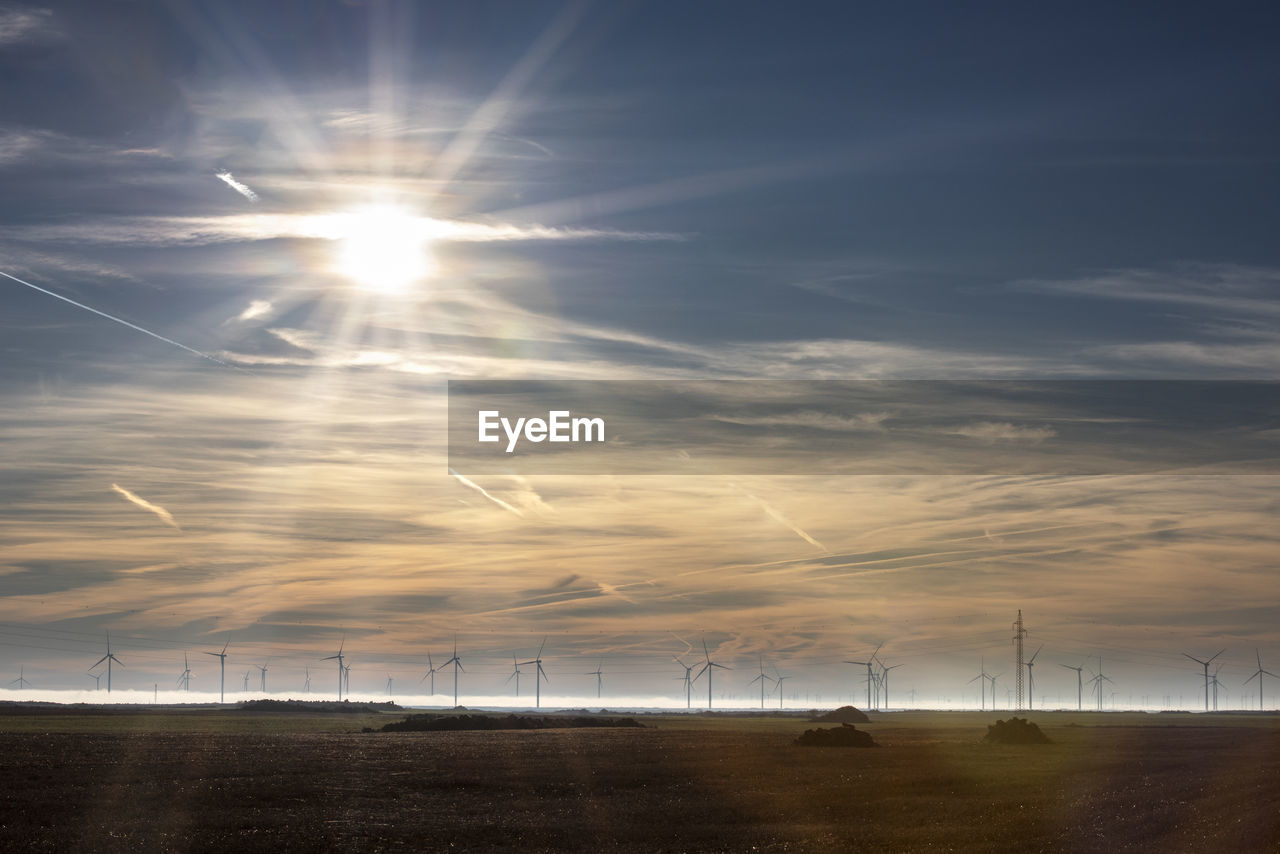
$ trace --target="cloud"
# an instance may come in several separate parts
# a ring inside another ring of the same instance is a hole
[[[891,416],[889,412],[862,413],[852,416],[816,411],[797,412],[763,416],[749,416],[715,415],[714,420],[747,426],[770,426],[803,427],[838,432],[884,432],[883,422]]]
[[[182,530],[169,511],[162,507],[146,500],[113,482],[111,489],[133,504],[154,514],[166,524],[180,531]]]
[[[35,41],[45,40],[59,36],[60,31],[53,19],[53,12],[48,9],[33,7],[21,7],[6,5],[0,7],[0,46]]]
[[[957,435],[975,439],[990,444],[1000,441],[1040,443],[1057,435],[1057,431],[1049,427],[1022,427],[1004,422],[979,422],[943,431],[949,435]]]
[[[255,299],[234,319],[241,322],[258,318],[267,315],[273,311],[273,305],[269,300]]]
[[[162,246],[186,245],[196,246],[284,239],[340,240],[366,228],[359,213],[318,214],[281,214],[248,214],[212,217],[128,217],[68,224],[13,227],[12,236],[33,241],[92,243],[106,245]],[[688,235],[665,232],[639,232],[605,229],[569,228],[414,217],[404,225],[405,231],[423,240],[449,242],[584,241],[680,241],[688,239]]]
[[[259,202],[259,197],[253,190],[243,183],[235,179],[229,171],[216,173],[216,177],[221,180],[237,192],[252,202]]]

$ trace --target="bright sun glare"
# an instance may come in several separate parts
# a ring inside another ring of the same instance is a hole
[[[336,269],[367,291],[392,294],[405,292],[411,284],[433,275],[435,266],[431,253],[429,235],[423,219],[400,209],[388,207],[371,207],[336,216],[338,245]]]

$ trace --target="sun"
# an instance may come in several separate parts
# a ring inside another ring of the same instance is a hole
[[[426,220],[400,208],[375,206],[336,215],[334,223],[337,241],[335,269],[365,290],[385,294],[405,293],[411,285],[433,275],[436,270]]]

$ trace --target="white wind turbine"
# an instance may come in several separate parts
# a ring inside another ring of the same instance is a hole
[[[205,652],[206,654],[220,658],[220,702],[225,702],[225,660],[227,656],[226,650],[229,645],[229,636],[227,640],[224,644],[223,650],[219,653]]]
[[[456,636],[455,637],[453,647],[453,654],[449,660],[442,664],[441,669],[447,668],[451,663],[454,667],[454,702],[455,708],[458,704],[458,671],[466,672],[464,668],[462,668],[459,656],[457,655]]]
[[[110,694],[112,685],[112,662],[123,665],[111,652],[109,636],[109,631],[106,635],[106,654],[89,669],[92,670],[99,666],[105,661],[107,665],[107,690]]]
[[[709,651],[703,638],[702,643],[704,650],[705,665],[692,680],[696,682],[703,674],[707,674],[708,684],[708,709],[712,709],[712,676],[714,668],[726,669],[732,669],[712,661],[709,657]]]
[[[342,701],[345,670],[343,663],[344,656],[343,651],[345,643],[345,635],[343,635],[340,641],[340,647],[337,653],[331,656],[320,659],[323,660],[336,660],[338,667],[338,700]]]
[[[545,679],[549,684],[549,679],[546,675],[542,665],[543,661],[541,657],[545,644],[545,637],[535,658],[524,662],[519,662],[520,665],[535,665],[536,669],[534,674],[535,680],[536,707],[540,709],[540,688],[541,682]]]

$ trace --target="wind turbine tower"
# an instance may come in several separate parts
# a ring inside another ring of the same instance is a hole
[[[981,694],[980,699],[980,710],[985,711],[985,702],[987,681],[990,677],[985,671],[985,662],[983,658],[980,658],[980,673],[971,679],[965,684],[970,684],[975,681],[979,681]],[[993,707],[994,705],[994,695],[993,697]]]
[[[883,644],[882,641],[875,649],[867,661],[855,661],[847,660],[843,663],[865,666],[867,673],[867,709],[872,709],[872,686],[874,681],[873,666],[876,655]]]
[[[883,708],[888,709],[890,704],[889,701],[889,672],[893,669],[903,666],[902,664],[897,664],[890,666],[882,666],[881,679],[883,690]]]
[[[458,704],[458,671],[466,672],[461,665],[460,659],[457,654],[456,643],[456,636],[455,636],[453,648],[453,653],[450,659],[442,665],[441,669],[447,668],[451,663],[454,667],[454,700],[455,708]]]
[[[106,654],[89,669],[92,670],[99,666],[105,661],[107,665],[107,677],[108,683],[107,690],[110,694],[112,683],[112,662],[123,665],[111,652],[109,637],[109,632],[106,635]]]
[[[1013,625],[1014,634],[1013,640],[1016,650],[1016,664],[1017,668],[1015,679],[1015,704],[1016,710],[1023,710],[1024,688],[1023,682],[1024,650],[1024,643],[1027,633],[1023,623],[1021,609],[1018,609],[1017,618]]]
[[[1256,648],[1255,650],[1258,667],[1254,674],[1244,681],[1245,684],[1257,677],[1259,684],[1259,710],[1263,711],[1263,693],[1262,676],[1265,675],[1275,678],[1280,678],[1274,674],[1263,669],[1260,660],[1260,651]]]
[[[225,702],[225,660],[227,656],[226,650],[229,645],[229,636],[222,651],[218,653],[204,652],[206,654],[220,658],[220,702]]]
[[[704,674],[706,674],[708,679],[708,709],[712,709],[712,676],[714,668],[727,669],[732,669],[714,662],[709,657],[709,652],[705,643],[705,638],[702,642],[704,649],[704,656],[705,662],[704,666],[694,678],[694,682]]]
[[[784,696],[783,687],[784,680],[785,680],[791,677],[781,675],[775,665],[775,673],[774,682],[779,694],[779,710],[783,709]]]
[[[749,686],[757,681],[760,681],[760,702],[762,711],[765,706],[765,695],[766,683],[772,679],[765,674],[763,668],[763,660],[761,654],[759,664],[759,675],[748,683]]]
[[[429,668],[420,681],[420,683],[430,677],[430,686],[431,696],[435,696],[434,683],[434,675],[437,671],[437,667],[435,669],[431,655],[428,651],[428,658]]]
[[[525,665],[535,665],[535,687],[536,707],[540,709],[540,687],[541,683],[544,679],[549,682],[542,665],[542,652],[545,646],[545,637],[535,658],[518,664]]]
[[[343,663],[344,658],[343,651],[345,643],[345,635],[340,641],[340,648],[336,654],[320,660],[336,660],[338,667],[338,701],[342,700],[345,669]]]
[[[1219,656],[1226,650],[1222,649],[1208,660],[1201,660],[1183,652],[1184,656],[1202,665],[1204,672],[1204,698],[1205,712],[1209,711],[1209,694],[1210,678],[1208,670],[1210,663]]]
[[[1074,666],[1061,664],[1062,667],[1077,672],[1078,680],[1078,711],[1082,711],[1082,676],[1083,666]]]
[[[1097,674],[1092,675],[1091,681],[1093,690],[1097,697],[1097,711],[1103,711],[1103,703],[1102,682],[1115,683],[1103,673],[1102,660],[1099,655],[1099,670]]]
[[[673,659],[683,667],[685,672],[683,677],[676,677],[683,679],[686,689],[686,697],[687,709],[691,709],[691,691],[693,679],[691,675],[694,666],[686,665],[680,658],[673,656]]]
[[[1034,679],[1033,668],[1035,659],[1043,648],[1041,645],[1026,663],[1028,680],[1027,707],[1029,711],[1033,708],[1034,685]]]

